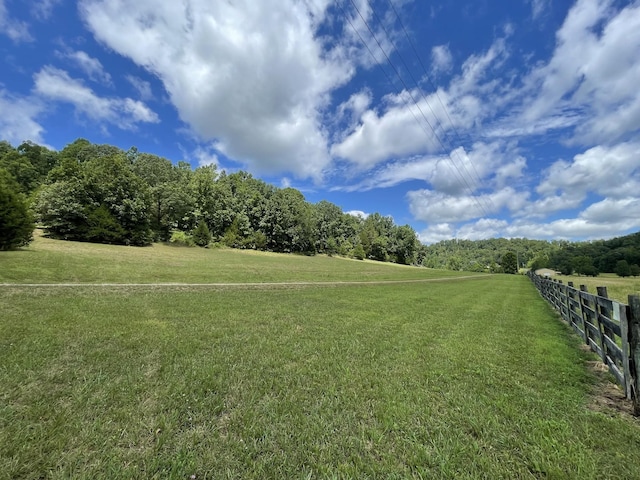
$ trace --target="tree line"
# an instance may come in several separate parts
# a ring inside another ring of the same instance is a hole
[[[615,273],[621,276],[640,276],[640,232],[607,240],[580,242],[531,240],[522,238],[506,239],[502,238],[472,241],[468,240],[446,240],[424,247],[422,264],[428,267],[455,270],[501,272],[510,273],[515,270],[526,268],[536,270],[543,268],[553,269],[567,275],[576,274],[588,276],[596,276],[600,273]]]
[[[242,171],[228,174],[212,165],[195,168],[183,160],[176,163],[156,155],[140,152],[134,147],[126,151],[114,146],[93,144],[85,139],[78,139],[57,152],[28,141],[15,148],[5,140],[0,143],[0,249],[16,248],[27,244],[31,240],[35,222],[42,227],[47,235],[58,239],[142,246],[158,241],[205,246],[216,244],[239,248],[310,254],[317,253],[335,254],[411,265],[419,260],[421,247],[415,232],[409,225],[397,226],[390,217],[375,213],[363,218],[345,213],[336,205],[324,200],[314,204],[306,201],[302,193],[294,188],[278,188]]]

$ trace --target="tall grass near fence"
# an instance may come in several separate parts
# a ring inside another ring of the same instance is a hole
[[[639,426],[620,416],[594,412],[587,408],[593,376],[584,368],[583,352],[524,277],[494,276],[451,283],[193,290],[179,287],[42,289],[6,288],[0,289],[0,400],[0,478],[443,478],[640,478],[640,436]]]

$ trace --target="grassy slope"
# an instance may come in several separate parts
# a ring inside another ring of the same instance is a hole
[[[583,352],[524,277],[498,276],[450,283],[198,291],[183,289],[53,289],[31,291],[4,287],[0,292],[0,478],[238,478],[544,478],[640,478],[640,457],[638,424],[586,409],[591,378],[584,366]]]
[[[58,241],[37,236],[31,246],[20,251],[4,252],[0,255],[0,283],[115,282],[138,283],[171,282],[201,283],[220,282],[339,281],[398,280],[434,278],[455,276],[459,273],[372,262],[322,256],[301,256],[227,249],[208,250],[200,248],[175,247],[162,244],[141,248]]]

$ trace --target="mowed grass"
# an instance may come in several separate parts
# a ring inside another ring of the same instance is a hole
[[[189,248],[158,244],[147,247],[128,247],[63,241],[46,238],[38,234],[30,246],[18,251],[0,253],[0,283],[161,283],[176,282],[183,283],[298,282],[415,280],[465,275],[463,273],[412,267],[371,261],[361,261],[337,257],[292,255],[260,252],[250,250]]]
[[[0,292],[0,478],[179,478],[445,478],[594,478],[640,478],[640,429],[637,423],[614,413],[598,413],[587,408],[594,378],[585,367],[585,353],[524,276],[493,276],[454,282],[279,288],[116,288],[34,289],[3,287]]]
[[[598,286],[607,286],[607,296],[621,303],[628,304],[628,295],[640,295],[640,277],[620,277],[614,274],[601,274],[597,277],[588,277],[575,275],[567,276],[557,275],[552,278],[560,280],[565,284],[569,282],[573,282],[576,289],[582,285],[586,285],[590,293],[596,294]]]

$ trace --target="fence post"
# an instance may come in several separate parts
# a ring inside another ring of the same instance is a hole
[[[635,416],[640,415],[640,323],[640,296],[636,295],[628,295],[627,315],[628,325],[628,334],[630,350],[630,369],[632,378],[631,381],[631,395],[633,402]]]
[[[607,365],[608,348],[604,338],[605,335],[611,339],[615,338],[613,333],[606,325],[601,323],[599,313],[601,313],[608,318],[612,318],[612,312],[601,306],[596,306],[596,315],[597,325],[600,337],[600,344],[602,356],[602,360],[605,365]],[[600,287],[596,287],[597,291],[597,295],[604,298],[608,298],[607,286],[602,286]]]
[[[627,400],[632,400],[632,380],[634,376],[631,371],[630,351],[629,316],[627,311],[629,308],[626,304],[616,303],[617,311],[617,318],[620,323],[622,348],[623,352],[623,369],[625,385],[624,386],[625,395]]]
[[[574,289],[574,285],[573,281],[569,281],[568,283],[567,294],[567,319],[569,326],[572,326],[573,322],[572,314],[573,310],[573,307],[571,301],[573,297],[572,289]]]
[[[585,303],[588,301],[581,296],[580,297],[581,313],[582,329],[584,333],[584,338],[586,345],[590,345],[589,342],[589,331],[586,325],[585,317],[587,317],[587,313],[585,311],[585,306],[588,307],[590,306]],[[587,285],[580,285],[580,292],[588,293]]]

